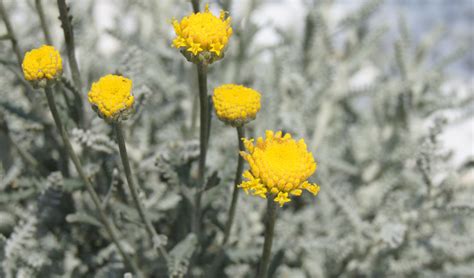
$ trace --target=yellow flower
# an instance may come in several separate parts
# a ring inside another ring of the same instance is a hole
[[[245,171],[242,176],[248,181],[244,181],[239,187],[243,188],[247,193],[250,191],[253,195],[257,195],[265,199],[267,194],[271,194],[275,197],[274,201],[282,205],[290,201],[289,195],[300,196],[304,188],[316,196],[321,188],[318,185],[309,183],[307,180],[315,171],[317,166],[311,153],[307,151],[307,147],[303,139],[295,141],[288,132],[283,136],[281,130],[275,133],[272,131],[266,131],[266,139],[259,137],[255,145],[253,139],[249,139],[242,138],[247,152],[241,152],[242,157],[250,164],[250,171]]]
[[[254,119],[255,119],[257,113],[260,109],[260,94],[255,90],[240,85],[230,84],[226,84],[216,88],[214,91],[213,98],[214,105],[217,115],[220,120],[233,126],[240,126]]]
[[[26,53],[23,60],[22,66],[23,72],[25,79],[31,82],[34,87],[44,87],[53,83],[61,77],[62,71],[62,60],[60,55],[58,51],[52,46],[44,45],[39,48],[34,49]]]
[[[223,50],[227,44],[229,39],[232,34],[232,29],[230,25],[231,18],[227,16],[227,12],[221,11],[219,18],[215,16],[209,11],[209,5],[207,4],[204,12],[194,13],[185,17],[179,22],[175,18],[172,23],[177,37],[173,41],[172,46],[181,50],[184,55],[189,61],[194,62],[206,60],[208,64],[220,59],[223,57]]]
[[[88,99],[94,110],[96,110],[100,116],[110,121],[122,119],[125,119],[131,111],[134,103],[134,98],[131,93],[132,85],[132,80],[129,79],[122,76],[109,74],[103,77],[97,82],[93,83],[90,91],[88,94]]]

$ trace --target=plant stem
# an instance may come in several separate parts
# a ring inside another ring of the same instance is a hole
[[[224,0],[223,3],[222,8],[225,12],[226,11],[230,12],[230,10],[232,6],[232,0]]]
[[[78,91],[81,92],[82,90],[82,85],[80,73],[77,60],[76,61],[74,36],[73,29],[71,24],[72,16],[69,15],[69,8],[66,4],[65,0],[57,0],[57,3],[59,11],[59,17],[64,34],[65,41],[69,64],[72,76],[73,82]],[[83,101],[81,95],[75,95],[75,102],[81,113],[79,113],[79,126],[83,128],[85,126],[84,111]]]
[[[120,154],[126,177],[128,186],[140,216],[145,225],[145,227],[153,247],[155,247],[156,240],[157,236],[156,232],[149,218],[147,217],[146,212],[141,202],[137,193],[137,188],[135,184],[133,179],[129,160],[126,148],[123,130],[121,122],[117,121],[114,124],[117,139],[119,147]],[[162,246],[158,245],[157,248],[161,255],[168,261],[168,255],[166,251]]]
[[[52,45],[52,41],[44,12],[42,4],[42,0],[35,0],[35,3],[37,11],[39,16],[40,22],[45,38],[45,40],[48,45]]]
[[[126,263],[139,277],[143,277],[135,261],[131,259],[127,253],[126,254],[119,240],[119,235],[117,234],[113,225],[107,218],[106,214],[101,205],[101,202],[91,182],[84,172],[80,161],[74,151],[70,142],[69,137],[63,125],[54,100],[53,92],[51,87],[46,87],[45,91],[49,107],[56,125],[63,140],[66,149],[75,166],[78,173],[86,186],[86,188],[90,195],[95,206],[98,211],[103,225]]]
[[[242,176],[244,160],[242,156],[240,155],[240,151],[245,151],[243,142],[241,139],[245,137],[245,131],[243,126],[235,128],[237,129],[237,136],[239,149],[238,156],[238,160],[233,192],[230,208],[228,213],[228,217],[224,232],[224,237],[222,245],[225,246],[228,240],[232,226],[235,215],[237,204],[239,194],[240,190],[238,186],[242,181]]]
[[[200,12],[199,11],[199,2],[201,1],[197,0],[191,0],[192,5],[194,13]]]
[[[196,65],[197,67],[199,92],[200,108],[200,152],[198,174],[198,180],[195,204],[195,215],[193,223],[193,232],[198,233],[200,225],[201,211],[201,204],[202,194],[204,186],[205,180],[205,169],[207,149],[208,142],[209,124],[209,106],[207,90],[207,65],[201,62]]]
[[[265,227],[265,236],[264,245],[262,251],[262,257],[260,263],[257,278],[267,278],[267,274],[271,253],[272,245],[274,234],[274,228],[276,220],[277,210],[277,204],[270,195],[267,198],[267,213]]]
[[[224,259],[224,248],[226,247],[230,234],[234,218],[237,205],[238,198],[240,190],[237,186],[241,183],[242,179],[242,174],[244,161],[242,156],[240,155],[240,151],[244,151],[243,141],[240,139],[245,137],[245,130],[243,126],[236,128],[237,132],[238,146],[238,160],[236,174],[233,189],[231,204],[228,213],[227,221],[224,230],[224,236],[222,244],[215,258],[213,263],[209,269],[207,277],[216,277],[217,272],[222,263]]]
[[[198,101],[199,98],[196,94],[193,98],[192,102],[191,119],[190,135],[191,137],[194,136],[196,130],[197,122]]]
[[[72,29],[71,22],[72,18],[69,14],[69,8],[64,0],[57,0],[57,3],[59,11],[59,18],[61,22],[61,26],[63,30],[65,39],[66,47],[70,68],[72,74],[72,78],[76,87],[79,91],[82,90],[82,86],[78,64],[75,55],[75,48],[73,28]]]

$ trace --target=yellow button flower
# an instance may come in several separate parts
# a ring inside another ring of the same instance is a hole
[[[216,88],[214,91],[213,98],[214,105],[218,118],[222,121],[236,127],[240,126],[254,119],[255,119],[257,113],[260,109],[260,94],[255,90],[240,85],[230,84],[226,84]]]
[[[209,11],[209,5],[207,4],[204,12],[194,13],[185,17],[179,22],[175,18],[172,22],[176,35],[172,45],[174,47],[180,49],[184,56],[191,62],[205,61],[209,64],[223,57],[223,50],[227,44],[229,39],[232,34],[232,29],[230,25],[231,18],[227,16],[227,12],[221,11],[219,18],[215,16]]]
[[[317,166],[311,153],[307,151],[307,147],[303,139],[295,141],[288,132],[283,136],[281,130],[275,133],[272,131],[266,131],[266,138],[259,137],[255,145],[253,139],[243,139],[247,152],[241,152],[242,157],[250,164],[250,171],[245,171],[242,176],[248,180],[238,186],[242,188],[248,193],[249,191],[254,195],[266,198],[267,194],[271,194],[275,197],[274,201],[279,203],[281,206],[290,201],[289,195],[300,196],[304,188],[316,196],[321,188],[318,185],[309,183],[307,180],[315,171]]]
[[[103,77],[97,82],[93,83],[90,91],[88,94],[88,99],[92,106],[98,113],[102,117],[109,121],[125,119],[132,110],[134,102],[134,98],[131,93],[132,85],[132,80],[129,79],[122,76],[109,74]]]
[[[62,60],[60,55],[58,51],[52,46],[44,45],[39,48],[34,49],[26,53],[23,60],[22,66],[23,72],[25,79],[31,82],[34,87],[44,87],[51,84],[60,79],[62,72]]]

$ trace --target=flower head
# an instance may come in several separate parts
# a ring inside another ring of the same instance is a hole
[[[221,11],[219,18],[215,16],[209,11],[208,3],[204,12],[194,13],[183,18],[180,22],[174,18],[172,23],[177,37],[173,41],[172,46],[181,50],[183,54],[189,61],[194,62],[204,61],[209,64],[222,58],[224,50],[232,33],[232,29],[230,25],[231,18],[227,16],[227,12]]]
[[[275,197],[274,201],[282,205],[290,201],[289,195],[300,196],[304,188],[316,196],[320,189],[318,185],[309,183],[307,180],[315,171],[317,166],[311,153],[307,151],[307,147],[303,139],[295,141],[288,132],[283,136],[281,130],[275,133],[272,131],[266,131],[266,139],[259,137],[254,146],[253,140],[243,139],[247,152],[241,152],[242,157],[250,164],[250,171],[245,171],[242,176],[248,180],[238,186],[242,188],[248,193],[249,189],[253,195],[257,195],[265,199],[267,194],[271,194]]]
[[[88,94],[88,99],[92,106],[98,113],[102,117],[109,121],[125,119],[131,111],[134,103],[134,98],[131,93],[132,85],[132,80],[129,79],[122,76],[109,74],[103,77],[97,82],[93,83],[90,91]]]
[[[220,120],[233,126],[240,126],[254,119],[255,119],[257,113],[260,109],[260,94],[255,90],[240,85],[230,84],[226,84],[216,88],[212,97],[217,116]]]
[[[62,60],[60,55],[58,51],[52,46],[44,45],[39,48],[34,49],[26,53],[23,60],[22,66],[23,72],[25,79],[31,82],[34,87],[44,87],[53,84],[56,80],[60,79],[62,72]]]

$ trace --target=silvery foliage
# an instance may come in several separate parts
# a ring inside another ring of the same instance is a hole
[[[279,36],[278,43],[269,47],[256,44],[255,39],[261,27],[255,23],[255,13],[266,3],[262,0],[243,1],[243,15],[233,18],[234,35],[223,60],[210,67],[209,89],[225,82],[242,83],[262,92],[262,110],[255,121],[246,127],[250,136],[261,136],[265,129],[283,130],[306,140],[319,165],[313,181],[321,185],[321,193],[315,198],[306,193],[286,205],[278,215],[270,272],[273,277],[386,277],[461,277],[474,275],[473,160],[455,167],[449,162],[450,152],[443,147],[439,138],[446,126],[472,116],[472,95],[463,96],[443,88],[451,77],[444,71],[448,64],[465,56],[462,48],[445,57],[429,58],[444,34],[437,31],[416,41],[402,17],[399,26],[369,24],[381,1],[360,2],[360,7],[337,21],[329,16],[334,1],[306,1],[307,15],[301,20],[302,34],[286,32],[270,25]],[[189,233],[199,148],[197,129],[197,85],[195,69],[170,44],[173,34],[169,19],[187,14],[192,7],[188,1],[159,1],[126,0],[111,2],[113,24],[104,30],[98,30],[93,14],[100,12],[99,1],[72,1],[70,12],[75,33],[77,53],[83,81],[87,88],[103,74],[118,72],[133,80],[137,112],[126,122],[127,140],[132,167],[142,191],[140,196],[160,236],[151,245],[127,190],[112,128],[90,110],[83,90],[87,125],[80,128],[69,115],[72,85],[55,1],[42,1],[55,44],[63,53],[66,87],[56,89],[56,98],[74,145],[98,191],[109,216],[119,228],[126,251],[137,258],[142,270],[149,277],[184,276],[187,272],[196,277],[203,274],[218,254],[231,193],[237,158],[236,131],[213,118],[207,172],[209,177],[203,201],[203,233],[200,239]],[[41,92],[28,95],[8,41],[1,41],[0,48],[2,74],[0,78],[0,134],[2,163],[0,169],[0,277],[132,277],[104,230],[92,202],[64,152]],[[255,272],[263,242],[265,201],[241,194],[235,222],[219,277],[251,277]],[[33,1],[4,1],[10,15],[16,14],[13,24],[22,50],[40,46],[43,38]],[[149,247],[163,245],[171,255],[167,262]],[[360,85],[356,79],[370,71],[374,77]],[[455,111],[461,116],[453,120],[443,116],[445,111]],[[116,45],[104,52],[102,44],[108,41]],[[397,32],[396,40],[386,38],[387,31]],[[228,1],[210,6],[228,8]]]

